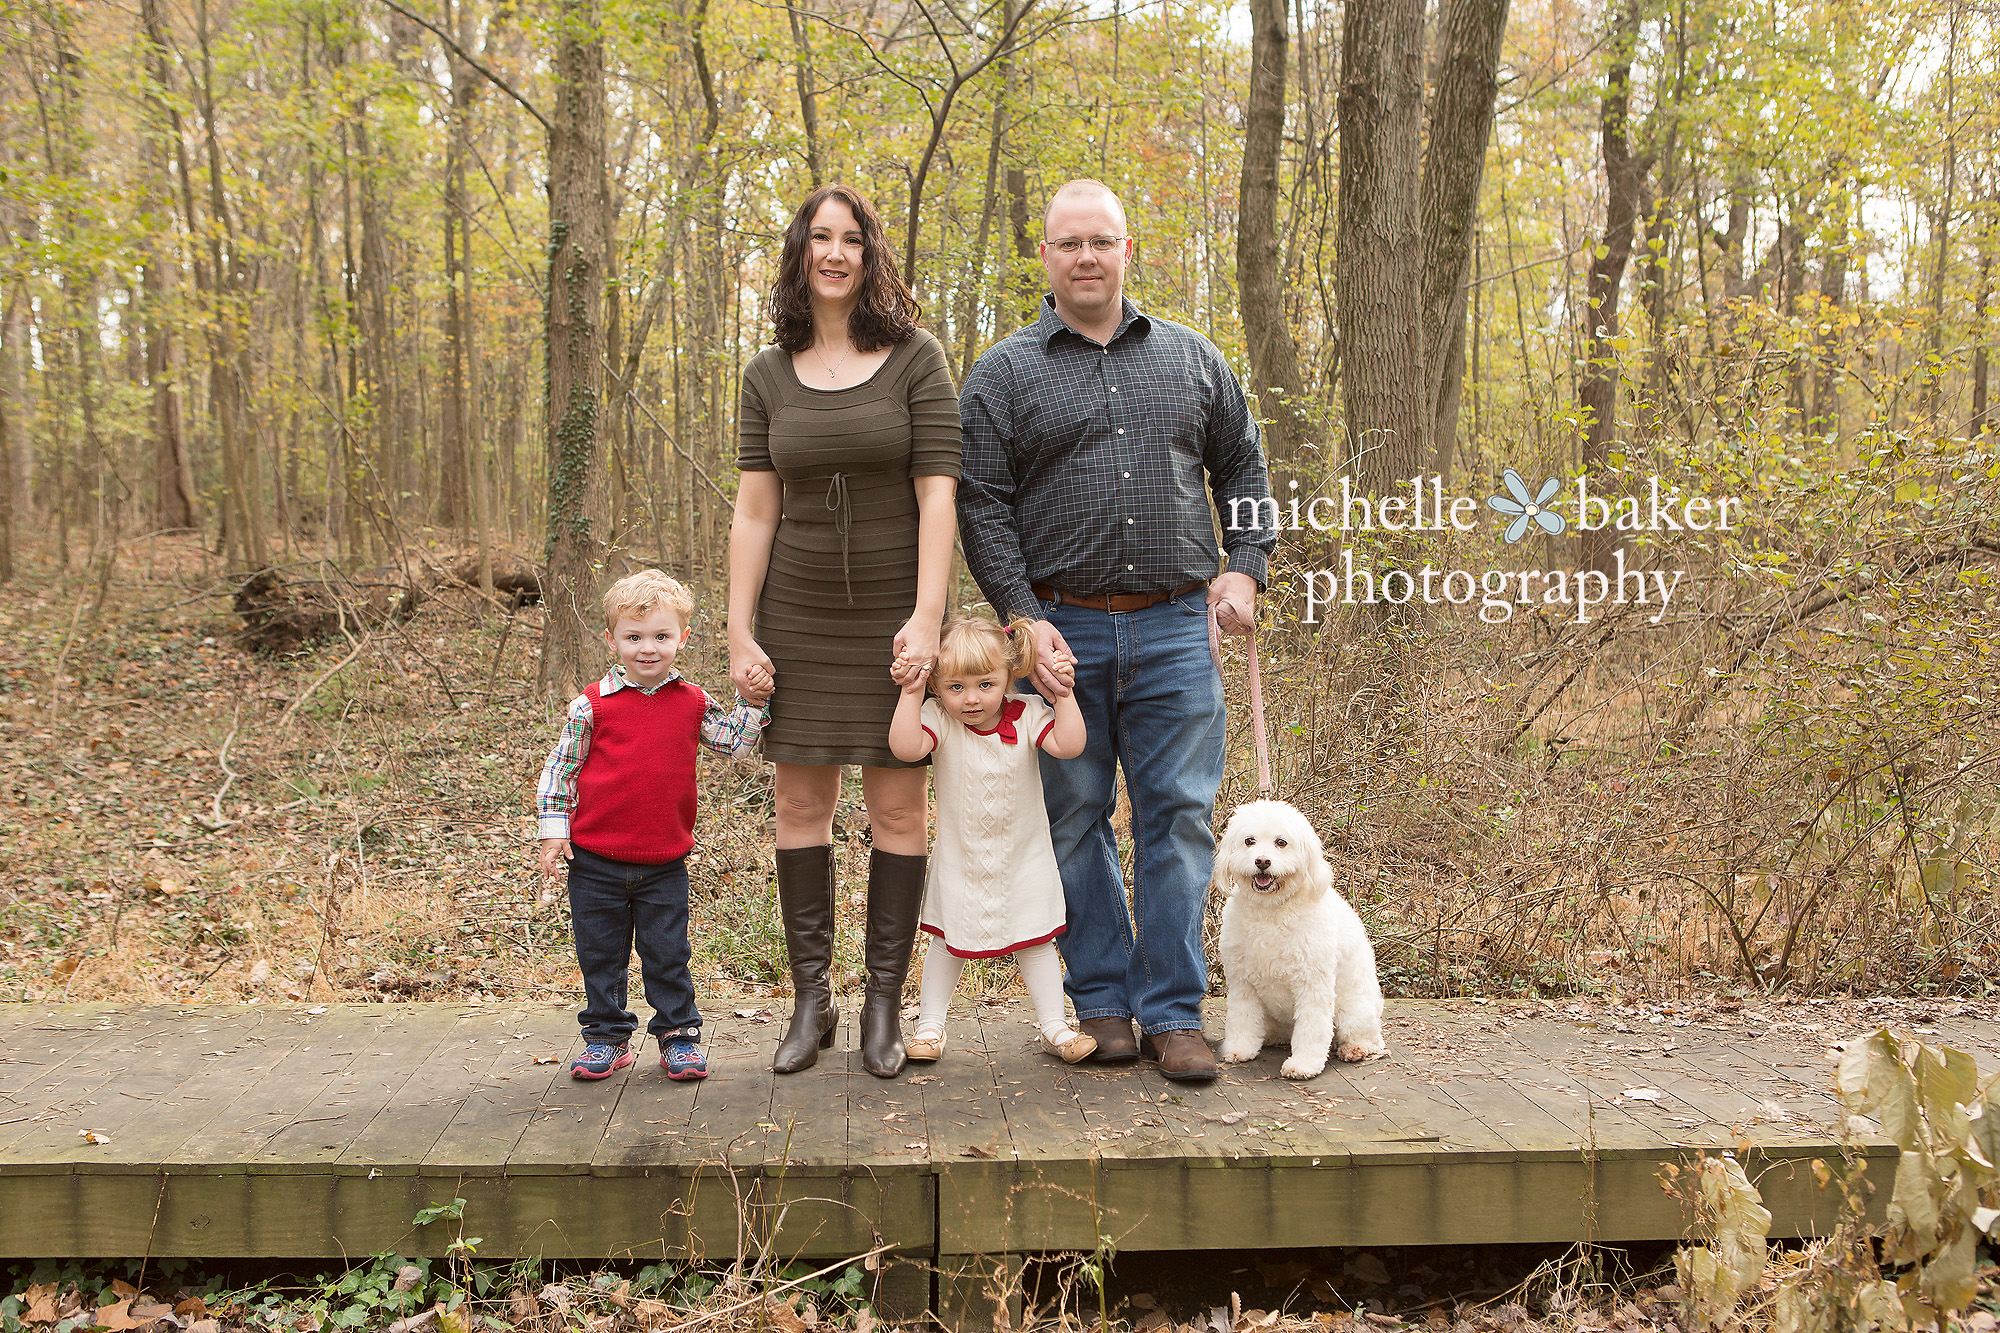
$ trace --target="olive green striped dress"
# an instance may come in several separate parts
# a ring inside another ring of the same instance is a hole
[[[892,352],[869,380],[842,390],[817,390],[799,383],[789,354],[774,346],[763,349],[745,370],[739,409],[739,469],[778,472],[783,484],[783,509],[755,618],[753,635],[774,664],[776,687],[762,743],[766,757],[776,762],[907,767],[889,749],[887,735],[899,692],[889,674],[895,636],[914,611],[917,585],[918,508],[911,478],[924,475],[960,476],[960,432],[957,402],[944,352],[932,334],[919,330]]]

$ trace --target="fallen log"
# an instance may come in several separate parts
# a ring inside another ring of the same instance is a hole
[[[542,596],[542,585],[539,573],[531,567],[502,567],[496,564],[492,572],[492,582],[495,593],[509,598],[513,609],[540,603]],[[477,556],[462,556],[443,568],[444,581],[474,588],[479,586],[479,564]]]
[[[268,652],[294,652],[315,641],[358,633],[375,626],[409,618],[430,595],[398,569],[385,569],[349,577],[318,579],[295,578],[273,567],[252,574],[239,588],[234,599],[234,610],[244,623],[241,639],[249,647]]]

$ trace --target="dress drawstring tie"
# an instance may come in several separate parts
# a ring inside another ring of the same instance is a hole
[[[854,606],[849,559],[849,551],[851,524],[851,510],[845,473],[836,471],[831,475],[825,501],[826,508],[834,513],[836,527],[841,537],[844,582],[846,587],[847,605]]]

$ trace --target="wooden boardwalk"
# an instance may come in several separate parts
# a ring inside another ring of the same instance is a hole
[[[1115,1246],[1119,1251],[1666,1238],[1681,1234],[1682,1214],[1656,1180],[1661,1165],[1701,1149],[1743,1145],[1782,1234],[1810,1234],[1834,1215],[1813,1184],[1809,1161],[1836,1153],[1827,1046],[1861,1031],[1732,1014],[1703,1021],[1568,1013],[1554,1005],[1392,1002],[1389,1058],[1297,1084],[1278,1078],[1272,1054],[1207,1086],[1170,1086],[1145,1066],[1069,1069],[1038,1053],[1022,1010],[990,1007],[956,1015],[947,1058],[885,1083],[861,1071],[850,1030],[814,1071],[780,1080],[767,1071],[784,1012],[741,1010],[710,1027],[714,1074],[703,1084],[672,1084],[647,1053],[633,1069],[592,1085],[565,1076],[577,1029],[570,1010],[519,1006],[0,1006],[0,1256],[352,1256],[380,1250],[439,1254],[463,1234],[486,1256],[723,1257],[758,1249],[787,1258],[851,1256],[884,1244],[911,1262],[948,1269],[962,1257]],[[1931,1037],[1974,1052],[1984,1070],[2000,1059],[2000,1023],[1966,1018]],[[464,1220],[412,1225],[420,1208],[464,1198]],[[1873,1139],[1867,1158],[1894,1157],[1894,1147]]]

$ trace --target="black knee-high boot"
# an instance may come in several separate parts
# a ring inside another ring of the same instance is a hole
[[[900,1009],[922,903],[927,858],[875,851],[871,852],[865,954],[867,978],[861,1020],[862,1064],[870,1074],[891,1079],[903,1069],[906,1057],[900,1030]]]
[[[778,1048],[772,1069],[781,1074],[799,1072],[815,1065],[819,1051],[832,1045],[838,1020],[830,973],[834,934],[835,881],[831,846],[777,850],[777,878],[789,965],[794,987],[794,1007],[788,1032]]]

